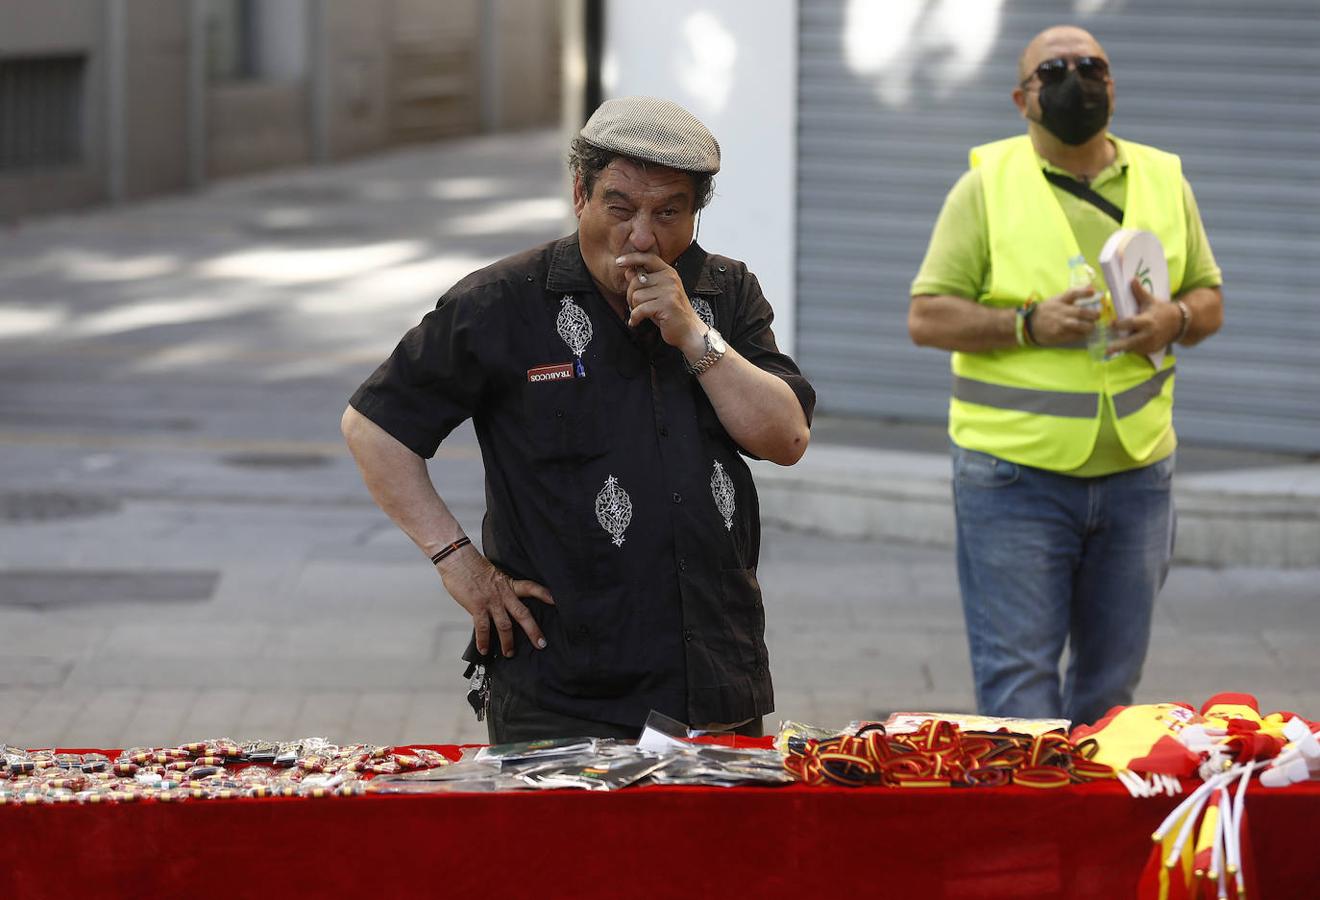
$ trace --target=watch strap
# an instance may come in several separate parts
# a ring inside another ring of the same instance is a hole
[[[707,350],[696,362],[687,365],[689,373],[696,376],[701,375],[722,359],[726,351],[718,350],[713,347],[709,335],[715,329],[709,328],[703,337]]]

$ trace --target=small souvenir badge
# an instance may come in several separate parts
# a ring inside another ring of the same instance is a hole
[[[538,366],[532,368],[527,371],[527,379],[529,383],[550,382],[564,380],[572,380],[575,376],[575,367],[573,363],[563,363]]]

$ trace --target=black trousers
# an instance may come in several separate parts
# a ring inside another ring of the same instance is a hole
[[[592,737],[634,740],[640,736],[641,728],[579,718],[547,710],[535,705],[526,697],[508,689],[498,678],[491,678],[489,708],[487,716],[488,739],[491,745],[535,740],[572,737]],[[740,736],[758,737],[762,735],[762,719],[757,717],[733,730]]]

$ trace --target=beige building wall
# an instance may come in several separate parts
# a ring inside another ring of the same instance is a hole
[[[107,199],[105,156],[107,119],[105,115],[106,99],[105,61],[102,43],[105,24],[103,4],[95,0],[44,0],[37,15],[31,3],[0,2],[0,58],[21,58],[73,53],[86,57],[82,111],[82,158],[78,163],[51,168],[0,170],[0,220],[90,204]]]
[[[261,71],[226,73],[214,56],[238,43],[229,27],[234,8],[224,3],[209,4],[204,30],[204,41],[212,57],[208,61],[208,83],[206,91],[206,171],[209,178],[218,178],[306,162],[312,159],[311,111],[314,44],[306,40],[313,23],[308,0],[268,0],[253,7],[259,22],[258,43],[250,49],[251,62]]]
[[[493,99],[496,114],[493,130],[513,130],[556,125],[559,120],[560,84],[560,4],[543,0],[405,0],[367,4],[350,0],[325,0],[327,30],[329,147],[332,158],[351,156],[395,143],[474,133],[482,129],[482,106]],[[496,33],[488,48],[483,45],[483,7],[487,4],[497,12]],[[495,78],[483,82],[481,54],[485,48],[496,53]]]
[[[363,3],[358,0],[323,0],[325,4],[326,40],[326,103],[328,152],[332,158],[349,157],[382,149],[389,141],[389,111],[387,87],[391,78],[389,47],[392,17],[389,2]]]
[[[498,37],[501,65],[498,77],[499,94],[497,127],[502,130],[557,126],[560,122],[561,86],[561,3],[548,0],[501,0]]]
[[[447,0],[441,4],[431,0],[394,0],[394,13],[388,48],[392,62],[389,89],[391,139],[398,141],[415,141],[476,132],[480,126],[480,0]]]
[[[308,131],[307,86],[302,82],[286,83],[253,81],[214,86],[207,91],[207,175],[211,178],[220,178],[310,161],[311,145]]]
[[[187,185],[187,141],[188,17],[187,4],[172,0],[129,0],[125,5],[125,29],[124,88],[125,100],[123,137],[125,157],[124,198],[135,198],[184,189]]]
[[[226,2],[203,0],[0,0],[0,59],[75,53],[84,59],[81,119],[81,157],[76,163],[0,171],[0,220],[120,199],[133,199],[187,188],[192,177],[219,178],[321,159],[338,159],[378,151],[392,145],[475,133],[557,125],[561,100],[561,3],[551,0],[265,0],[253,6],[268,24],[255,49],[265,73],[216,73],[213,54],[233,51],[233,32],[217,41],[216,29],[195,31],[194,10],[206,9],[223,20]],[[193,55],[210,47],[204,60]]]

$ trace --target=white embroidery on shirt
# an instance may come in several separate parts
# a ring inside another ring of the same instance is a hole
[[[629,495],[618,483],[617,479],[611,474],[607,478],[604,486],[598,494],[595,501],[595,511],[602,528],[611,535],[615,546],[621,547],[625,539],[624,535],[632,519],[632,505]]]
[[[572,295],[565,295],[561,301],[561,309],[556,319],[557,332],[577,358],[581,358],[593,336],[591,321],[583,310],[575,303]]]
[[[726,529],[732,530],[732,520],[736,509],[734,484],[720,462],[715,461],[711,481],[711,490],[718,510],[723,517]]]
[[[698,296],[693,296],[688,298],[693,309],[704,324],[711,328],[715,327],[714,313],[709,303],[705,298]]]

